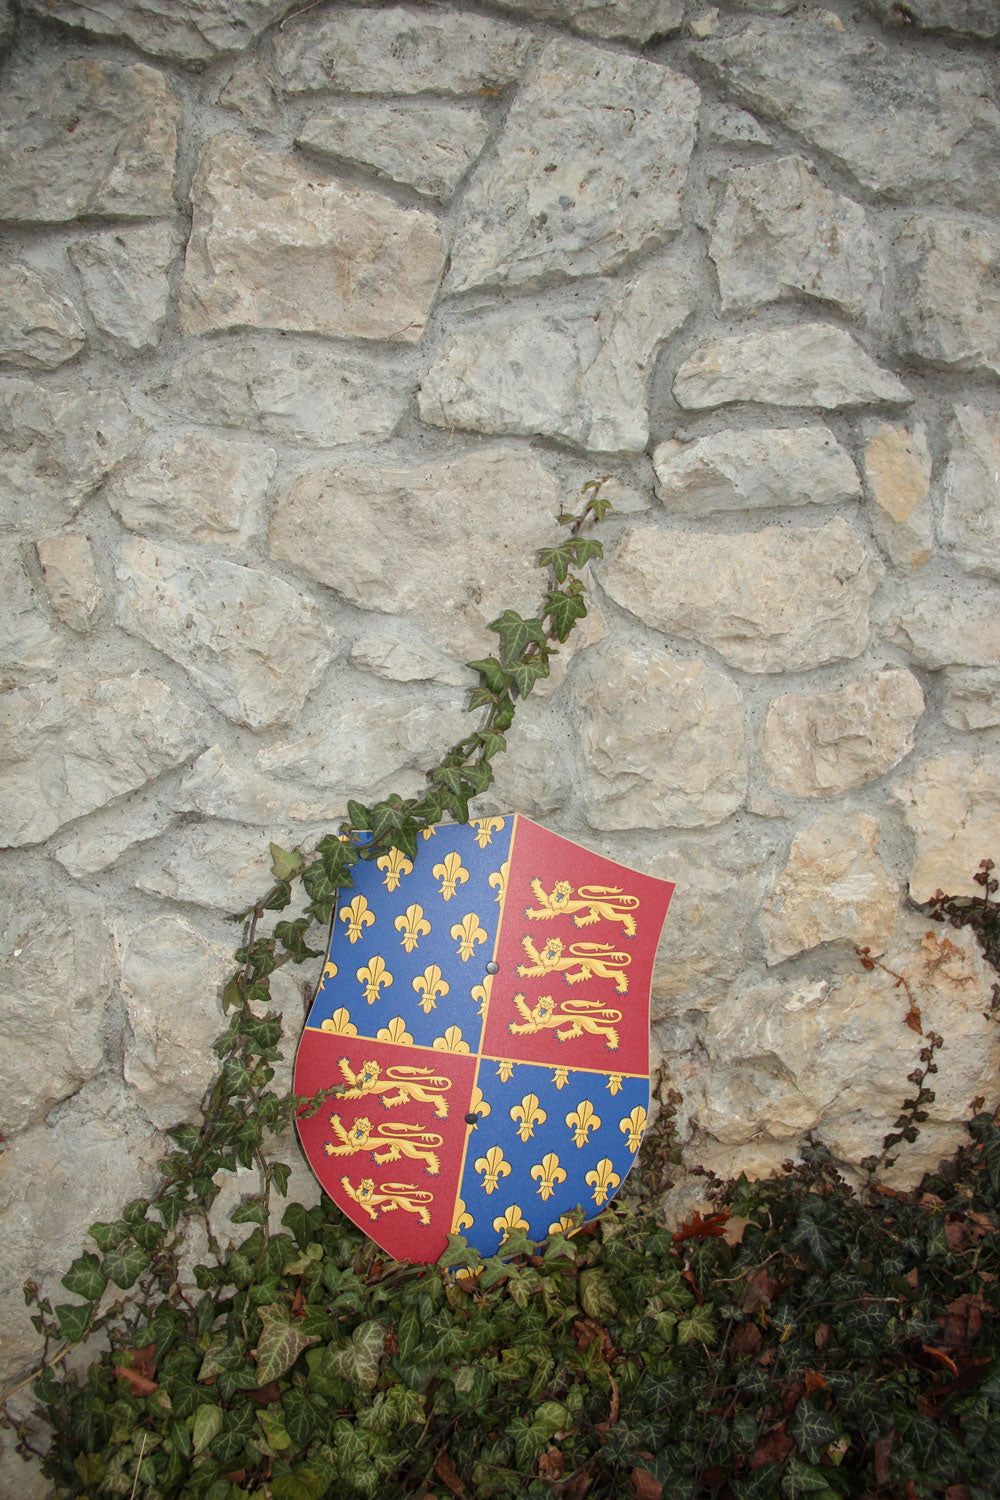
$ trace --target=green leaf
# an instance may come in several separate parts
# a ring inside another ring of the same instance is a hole
[[[517,661],[511,664],[511,677],[521,698],[526,698],[530,693],[536,681],[549,675],[549,667],[547,662],[540,659],[534,659],[525,662]]]
[[[348,800],[347,807],[347,820],[352,830],[361,831],[369,831],[371,826],[370,817],[370,810],[364,805],[354,800]]]
[[[789,1457],[781,1482],[781,1493],[788,1500],[797,1500],[801,1496],[810,1495],[837,1500],[837,1492],[831,1489],[828,1480],[829,1471],[813,1467],[803,1462],[794,1454]]]
[[[495,631],[500,635],[503,646],[504,660],[508,667],[522,654],[528,644],[533,642],[539,645],[544,645],[546,641],[545,631],[541,621],[537,619],[524,620],[518,612],[508,608],[503,615],[489,625],[489,629]]]
[[[85,1336],[94,1308],[92,1303],[84,1304],[63,1304],[55,1306],[53,1310],[58,1323],[61,1336],[69,1342],[77,1342]]]
[[[288,881],[301,870],[305,862],[304,858],[300,849],[286,850],[272,841],[269,846],[271,857],[271,865],[272,871],[277,881]]]
[[[96,1241],[100,1250],[105,1251],[115,1248],[130,1233],[129,1224],[122,1218],[109,1222],[96,1222],[91,1225],[88,1231],[89,1235]]]
[[[569,568],[575,560],[575,545],[572,540],[555,547],[539,549],[536,553],[538,567],[543,569],[551,567],[560,585],[565,581]]]
[[[316,1427],[316,1413],[305,1391],[297,1387],[283,1392],[281,1399],[285,1426],[293,1443],[303,1448],[307,1445]]]
[[[717,1331],[713,1318],[712,1306],[707,1303],[691,1310],[688,1316],[677,1322],[677,1342],[681,1345],[696,1342],[708,1345],[715,1344]]]
[[[285,1210],[281,1222],[294,1236],[299,1246],[303,1250],[315,1237],[315,1232],[322,1220],[322,1208],[307,1208],[298,1203],[291,1203]]]
[[[377,1321],[367,1319],[354,1330],[349,1345],[337,1347],[331,1344],[326,1349],[322,1367],[325,1378],[337,1377],[370,1390],[377,1384],[379,1363],[385,1352],[385,1327]]]
[[[262,1226],[267,1223],[268,1213],[268,1207],[266,1201],[259,1197],[252,1197],[243,1203],[230,1214],[230,1218],[233,1223],[255,1223]]]
[[[73,1261],[67,1273],[62,1279],[62,1285],[70,1292],[92,1302],[96,1302],[102,1295],[106,1286],[106,1278],[101,1274],[100,1263],[97,1256],[89,1253],[85,1253]]]
[[[575,554],[577,566],[581,568],[592,558],[602,559],[604,554],[602,542],[592,539],[577,538],[575,542]]]
[[[285,1374],[294,1364],[303,1351],[319,1341],[316,1337],[305,1336],[292,1322],[282,1310],[273,1305],[263,1305],[257,1310],[262,1323],[262,1332],[257,1344],[257,1373],[260,1385],[265,1385]]]
[[[190,1424],[192,1436],[193,1453],[196,1457],[205,1450],[222,1429],[224,1417],[222,1408],[214,1404],[203,1404],[198,1407]]]
[[[301,1464],[292,1473],[274,1476],[267,1482],[267,1493],[276,1500],[318,1500],[323,1491],[322,1482],[319,1475],[313,1469]]]
[[[808,1396],[799,1399],[788,1433],[794,1440],[801,1453],[810,1460],[817,1461],[822,1450],[839,1436],[839,1428],[833,1417],[824,1410],[816,1408]]]
[[[574,593],[553,592],[547,595],[545,615],[551,622],[552,630],[560,642],[566,642],[577,620],[586,616],[588,611],[582,594]]]
[[[489,657],[467,663],[469,667],[481,673],[483,676],[488,697],[486,701],[491,701],[495,695],[504,691],[509,685],[509,675],[496,657]]]

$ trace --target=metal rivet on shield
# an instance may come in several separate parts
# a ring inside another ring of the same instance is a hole
[[[470,1113],[465,1116],[465,1123],[472,1125],[478,1125],[479,1116],[478,1113]]]
[[[486,973],[490,975],[496,974],[500,968],[497,962],[492,961],[486,965]]]

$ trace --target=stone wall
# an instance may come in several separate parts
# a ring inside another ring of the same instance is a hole
[[[5,978],[0,1213],[5,1373],[27,1367],[32,1348],[18,1286],[29,1272],[52,1289],[88,1225],[149,1184],[165,1125],[196,1115],[222,1019],[216,992],[238,933],[224,917],[265,887],[268,840],[306,842],[340,818],[347,797],[411,788],[460,727],[468,657],[490,649],[486,623],[506,604],[534,611],[533,549],[551,540],[556,507],[605,473],[618,510],[581,638],[519,716],[488,810],[516,807],[595,848],[678,882],[655,983],[656,1037],[692,1164],[762,1173],[816,1130],[848,1171],[879,1145],[903,1098],[918,1049],[899,975],[945,1042],[931,1122],[896,1171],[906,1183],[958,1145],[972,1096],[997,1097],[998,1042],[983,1014],[992,979],[967,933],[932,930],[907,901],[967,890],[979,859],[1000,853],[1000,132],[997,0],[908,0],[905,27],[888,0],[794,6],[787,0],[536,0],[373,7],[277,0],[24,0],[0,5],[5,54],[0,102],[0,509],[2,516],[0,827]],[[295,1036],[304,995],[285,970],[276,988]],[[885,967],[862,970],[854,945],[867,945]]]

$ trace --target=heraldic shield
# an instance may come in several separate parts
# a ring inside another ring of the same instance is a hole
[[[353,1221],[394,1258],[433,1263],[445,1249],[448,1233],[460,1233],[486,1257],[516,1228],[538,1241],[570,1225],[578,1207],[591,1219],[614,1197],[639,1152],[649,1109],[649,997],[654,956],[673,886],[604,858],[513,814],[425,831],[413,862],[398,850],[357,866],[337,913],[324,972],[298,1049],[294,1088],[302,1096],[340,1085],[341,1093],[297,1123],[303,1148],[324,1189]]]

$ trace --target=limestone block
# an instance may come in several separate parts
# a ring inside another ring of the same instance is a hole
[[[961,406],[956,409],[950,435],[950,450],[943,482],[942,540],[962,566],[970,571],[1000,578],[1000,416],[975,407]]]
[[[795,1142],[807,1130],[813,1130],[843,1164],[856,1170],[864,1156],[876,1154],[910,1090],[905,1076],[915,1067],[922,1039],[906,1026],[907,999],[894,977],[879,968],[868,974],[853,964],[831,978],[771,979],[754,986],[739,982],[709,1016],[705,1037],[707,1060],[694,1119],[717,1140],[736,1148],[753,1140],[752,1151],[769,1141]],[[992,984],[975,939],[968,929],[928,928],[925,918],[901,918],[885,959],[886,966],[905,978],[919,1006],[925,1030],[936,1029],[948,1039],[941,1053],[929,1126],[914,1145],[901,1145],[894,1182],[912,1186],[958,1144],[956,1126],[967,1117],[969,1098],[978,1093],[995,1100],[1000,1046],[992,1023],[983,1014]],[[731,1154],[732,1170],[739,1170],[742,1150]]]
[[[3,1101],[0,1111],[5,1139],[43,1119],[54,1105],[73,1094],[102,1068],[105,1012],[111,1001],[114,963],[110,935],[96,901],[82,890],[64,892],[51,879],[29,880],[22,874],[6,873],[0,897],[0,991],[3,997],[4,1045],[0,1052],[0,1085]]]
[[[228,550],[241,549],[261,523],[264,495],[278,465],[274,449],[202,432],[195,432],[150,444],[133,465],[121,469],[110,486],[107,498],[123,524],[132,531],[172,534]]]
[[[521,28],[482,16],[395,6],[377,11],[352,7],[293,17],[274,36],[277,65],[285,90],[291,93],[321,89],[368,94],[475,94],[484,89],[501,88],[520,77],[531,46],[531,34]]]
[[[992,858],[1000,865],[1000,754],[986,754],[976,757],[962,751],[922,761],[907,779],[892,790],[914,835],[915,854],[909,880],[911,898],[919,903],[928,900],[940,889],[947,895],[981,895],[981,890],[972,879],[983,859]]]
[[[465,196],[453,243],[447,290],[454,292],[482,285],[523,284],[551,272],[565,278],[615,269],[631,256],[660,243],[681,225],[680,201],[694,139],[700,95],[696,85],[661,65],[564,38],[548,42],[512,104],[493,159],[478,168]]]
[[[52,667],[64,650],[67,638],[51,625],[20,557],[9,541],[0,556],[0,685],[9,686],[12,672],[16,675],[24,671],[43,671]]]
[[[69,875],[78,880],[108,869],[137,846],[158,838],[170,829],[176,820],[171,810],[163,805],[162,790],[155,783],[115,803],[97,810],[55,843],[52,853]]]
[[[895,375],[877,365],[846,331],[826,324],[802,324],[791,327],[725,336],[698,347],[682,365],[674,381],[673,393],[680,406],[693,410],[746,400],[774,405],[811,406],[829,409],[874,402],[906,405],[913,397]]]
[[[869,502],[869,516],[874,534],[889,558],[902,567],[913,569],[920,567],[929,557],[934,543],[930,504],[930,486],[932,463],[926,428],[923,423],[916,423],[911,431],[904,426],[881,422],[869,433],[863,457],[866,491]]]
[[[886,639],[906,651],[916,665],[933,670],[949,667],[995,668],[1000,656],[1000,592],[983,588],[976,591],[956,588],[948,584],[920,585],[913,583],[886,602],[880,613],[881,630]]]
[[[206,745],[199,718],[164,684],[147,672],[115,675],[78,671],[64,674],[57,683],[42,682],[5,694],[0,713],[0,846],[40,842],[65,823],[90,812],[185,761]]]
[[[985,369],[1000,373],[1000,230],[941,215],[919,214],[909,220],[895,243],[903,290],[898,301],[904,336],[904,347],[934,364],[966,370]]]
[[[26,369],[53,369],[73,358],[86,343],[86,334],[75,308],[65,293],[60,278],[52,271],[33,267],[23,262],[8,260],[0,269],[0,362]]]
[[[562,492],[549,471],[531,453],[497,446],[423,464],[387,463],[358,460],[302,476],[274,501],[271,526],[271,554],[335,590],[358,608],[404,616],[421,624],[440,647],[467,660],[491,653],[496,640],[485,629],[507,606],[534,615],[538,588],[524,562],[552,540],[552,517],[560,507]]]
[[[525,313],[520,308],[502,310],[485,321],[473,318],[454,332],[423,380],[418,399],[422,420],[439,426],[469,428],[485,432],[553,435],[598,452],[644,452],[649,438],[647,385],[657,349],[686,320],[694,304],[694,280],[684,260],[675,257],[645,266],[599,311]]]
[[[344,799],[324,791],[304,793],[289,783],[287,778],[270,778],[243,763],[228,761],[220,746],[214,745],[205,751],[184,776],[170,803],[174,810],[181,813],[197,813],[206,818],[224,819],[269,829],[288,821],[331,823],[343,815]]]
[[[846,26],[835,16],[821,9],[786,19],[751,20],[742,30],[697,45],[697,53],[710,74],[748,107],[782,123],[831,160],[847,169],[861,185],[893,201],[919,199],[934,203],[952,203],[990,214],[1000,208],[1000,186],[994,166],[1000,150],[1000,112],[994,103],[987,69],[961,55],[942,63],[938,55],[874,38],[862,27]]]
[[[864,211],[858,204],[824,187],[804,157],[792,156],[731,168],[710,235],[709,251],[718,271],[722,312],[751,308],[792,296],[831,303],[851,318],[872,320],[879,312],[885,280],[885,264]]]
[[[154,543],[139,537],[125,539],[119,551],[116,576],[121,586],[116,602],[116,622],[180,663],[212,703],[234,721],[255,728],[289,722],[297,716],[309,692],[317,685],[333,653],[330,633],[315,602],[288,584],[263,572],[218,559],[197,557],[171,543]]]
[[[86,303],[95,322],[123,354],[145,352],[156,347],[165,326],[170,295],[168,276],[181,242],[172,223],[118,227],[114,230],[101,231],[71,243],[67,251],[82,281]]]
[[[839,516],[818,528],[767,527],[750,534],[730,535],[702,532],[665,532],[646,527],[628,529],[600,573],[603,587],[615,601],[655,629],[712,646],[729,664],[745,671],[763,673],[799,670],[857,656],[868,642],[868,602],[882,575],[882,569]]]
[[[824,943],[840,941],[869,949],[876,956],[883,954],[892,939],[900,893],[876,851],[881,829],[877,819],[865,813],[846,814],[841,810],[825,814],[800,832],[793,841],[786,864],[765,907],[763,917],[767,962],[771,965]]]
[[[24,8],[47,18],[52,17],[97,36],[127,40],[146,53],[181,63],[198,64],[209,62],[218,56],[245,49],[256,36],[288,9],[288,0],[25,0]]]
[[[0,382],[0,524],[29,527],[37,536],[38,529],[70,522],[83,502],[96,492],[121,459],[135,447],[142,434],[142,425],[122,397],[113,391],[60,390],[13,377]]]
[[[583,658],[573,678],[583,767],[582,789],[587,821],[596,829],[674,828],[709,827],[724,820],[742,804],[746,791],[746,755],[742,699],[738,687],[723,673],[703,662],[664,653],[652,655],[618,645],[596,647]]]
[[[324,447],[387,437],[399,423],[416,382],[402,361],[394,359],[390,367],[372,366],[361,360],[284,339],[276,345],[259,339],[214,343],[201,352],[179,358],[167,383],[156,392],[164,406],[193,420],[259,432],[278,439]]]
[[[17,22],[11,4],[11,0],[0,0],[0,51],[7,51],[15,35]]]
[[[495,781],[484,795],[475,801],[476,815],[504,815],[516,810],[532,818],[544,821],[560,814],[571,800],[574,791],[575,751],[564,718],[542,699],[534,695],[517,707],[516,729],[510,735],[507,750],[493,759]]]
[[[252,906],[273,884],[269,843],[272,839],[283,848],[298,846],[304,836],[273,825],[265,833],[258,827],[247,828],[227,821],[212,821],[175,827],[138,857],[133,883],[136,888],[169,900],[186,902],[232,914]]]
[[[738,145],[769,145],[773,137],[747,112],[729,104],[707,103],[703,105],[699,130],[700,136],[708,142]]]
[[[434,214],[401,206],[382,193],[322,179],[293,156],[256,147],[244,137],[222,134],[205,143],[192,189],[193,219],[180,295],[181,325],[190,334],[245,326],[410,343],[420,340],[445,264],[446,248]]]
[[[728,429],[685,442],[672,439],[658,445],[652,452],[657,494],[671,513],[696,515],[706,513],[853,501],[860,498],[860,481],[853,463],[828,427],[816,426],[799,428],[758,427],[739,430]]]
[[[465,689],[477,682],[476,675],[466,666],[444,653],[407,642],[392,640],[373,635],[358,637],[349,653],[349,661],[352,666],[389,681],[400,682],[432,682],[439,685]]]
[[[582,34],[602,39],[630,42],[642,47],[653,38],[666,35],[679,29],[683,19],[683,0],[497,0],[501,8],[524,16],[570,26]]]
[[[424,101],[358,101],[332,106],[306,120],[295,143],[317,153],[360,163],[397,182],[401,182],[438,199],[448,200],[488,139],[489,129],[477,107]]]
[[[35,545],[50,603],[61,621],[75,631],[86,635],[92,631],[99,614],[102,598],[102,588],[93,549],[88,537],[79,532],[63,531],[42,536]]]
[[[247,123],[256,128],[272,130],[280,123],[282,112],[278,97],[278,85],[274,74],[258,56],[237,64],[219,91],[218,102],[220,106],[242,116]]]
[[[908,0],[906,8],[906,25],[916,25],[920,30],[938,31],[981,39],[989,39],[1000,35],[1000,14],[992,0],[949,0],[946,6],[939,0]],[[862,0],[867,7],[890,27],[900,26],[900,13],[895,7],[895,0]]]
[[[129,1027],[124,1044],[124,1077],[133,1101],[152,1124],[161,1129],[195,1118],[203,1095],[216,1076],[218,1060],[211,1046],[226,1024],[218,995],[233,968],[232,952],[180,916],[162,915],[134,925],[121,924],[114,932],[119,951],[121,988]]]
[[[110,61],[92,53],[76,56],[46,50],[32,59],[18,61],[6,76],[0,114],[0,218],[31,223],[59,223],[84,216],[145,218],[171,214],[175,207],[177,132],[181,102],[166,76],[147,66]]]
[[[951,727],[967,731],[1000,726],[1000,671],[985,669],[947,669],[942,673],[943,687],[941,709],[942,717]]]
[[[887,669],[814,694],[792,693],[777,696],[768,707],[761,747],[763,768],[771,784],[796,796],[837,796],[879,777],[905,757],[913,747],[913,731],[924,710],[924,697],[917,679],[905,669]]]

